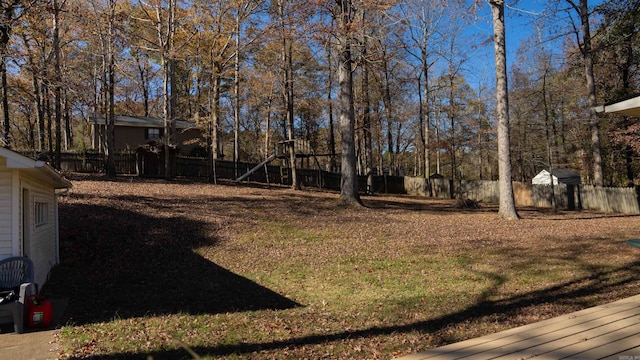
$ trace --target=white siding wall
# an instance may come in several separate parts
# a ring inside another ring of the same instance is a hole
[[[32,219],[30,228],[31,234],[30,252],[29,256],[35,264],[35,279],[37,284],[41,287],[45,282],[51,268],[57,264],[56,233],[57,228],[55,193],[53,189],[36,182],[32,179],[23,178],[22,183],[22,187],[30,190],[31,199],[30,200],[31,219]],[[46,212],[46,217],[42,223],[38,224],[36,213],[38,207]]]
[[[18,169],[6,169],[7,159],[0,156],[0,260],[12,256],[27,255],[32,259],[35,267],[35,281],[39,286],[43,286],[52,267],[58,263],[57,204],[55,190],[52,186]],[[28,189],[29,229],[23,229],[23,189]],[[23,239],[28,239],[29,247],[23,248]]]
[[[12,224],[14,219],[12,219],[12,172],[6,168],[6,158],[0,158],[0,259],[16,255],[13,253],[12,230]]]

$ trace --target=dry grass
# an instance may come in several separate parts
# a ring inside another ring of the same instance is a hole
[[[298,359],[384,359],[536,321],[640,293],[639,253],[623,241],[640,235],[640,217],[581,212],[554,213],[520,208],[521,221],[498,220],[497,209],[484,204],[480,209],[456,209],[453,202],[406,197],[376,196],[363,198],[366,209],[338,208],[338,194],[314,191],[298,192],[287,189],[140,180],[120,177],[117,181],[75,176],[71,192],[60,200],[62,262],[43,291],[51,296],[69,297],[68,323],[62,334],[63,358],[144,358],[147,354],[156,359],[190,358],[187,348],[205,358]]]

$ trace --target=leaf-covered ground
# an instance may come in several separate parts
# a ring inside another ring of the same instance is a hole
[[[365,209],[338,208],[338,194],[309,189],[305,191],[230,184],[224,185],[121,177],[115,180],[72,174],[73,189],[60,199],[61,263],[42,291],[50,297],[69,297],[65,326],[61,334],[62,358],[153,359],[208,358],[277,359],[386,359],[528,323],[640,293],[640,251],[625,244],[625,240],[640,236],[640,217],[586,212],[559,212],[519,209],[522,221],[499,220],[496,208],[485,204],[479,209],[456,209],[454,202],[402,196],[364,196]]]

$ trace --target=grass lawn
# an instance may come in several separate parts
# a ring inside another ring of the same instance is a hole
[[[63,358],[138,359],[192,359],[191,351],[203,358],[254,359],[386,359],[518,326],[640,293],[640,250],[626,245],[624,240],[640,237],[640,217],[586,212],[553,212],[520,208],[521,221],[498,220],[497,208],[489,205],[473,210],[455,209],[452,201],[399,196],[364,196],[365,209],[337,208],[338,194],[311,190],[298,192],[287,189],[120,178],[116,181],[73,174],[73,189],[60,200],[61,263],[42,291],[49,296],[70,298],[60,339]]]

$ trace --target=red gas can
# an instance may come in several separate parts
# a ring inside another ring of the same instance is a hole
[[[51,302],[45,299],[38,295],[32,295],[27,297],[26,305],[28,324],[29,327],[46,327],[51,323],[52,319],[52,306]]]

